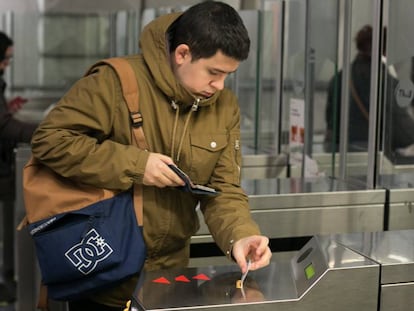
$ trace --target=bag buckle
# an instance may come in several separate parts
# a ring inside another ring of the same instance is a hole
[[[142,114],[139,112],[131,112],[130,115],[132,123],[132,127],[137,128],[141,127],[143,123],[143,121]]]

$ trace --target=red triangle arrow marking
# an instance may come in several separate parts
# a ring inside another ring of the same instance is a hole
[[[210,278],[204,274],[199,274],[195,276],[194,275],[193,279],[202,280],[210,280]]]
[[[176,276],[175,281],[180,282],[190,282],[190,280],[186,277],[183,275],[181,275],[177,277]]]
[[[170,284],[170,283],[165,277],[161,277],[159,278],[154,280],[151,282],[165,284]]]

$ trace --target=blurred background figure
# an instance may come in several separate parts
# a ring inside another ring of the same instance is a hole
[[[369,122],[369,110],[371,75],[372,28],[370,25],[365,25],[358,32],[355,38],[357,52],[356,56],[351,64],[349,87],[349,104],[348,151],[367,151]],[[384,142],[380,137],[380,144],[385,144],[384,149],[389,157],[394,158],[394,154],[402,149],[404,150],[414,144],[414,120],[407,110],[397,105],[394,97],[396,89],[399,83],[396,72],[393,66],[386,66],[386,55],[385,51],[386,43],[386,29],[384,29],[383,36],[382,63],[380,77],[381,77],[380,88],[380,93],[384,94],[384,85],[390,91],[386,92],[387,96],[384,101],[379,97],[381,101],[378,111],[382,114],[378,124],[378,128],[384,135]],[[342,76],[342,71],[339,71],[329,82],[326,111],[325,115],[327,127],[324,148],[326,152],[338,151],[340,131],[340,115],[341,109],[340,105]],[[381,130],[385,125],[385,131]]]
[[[12,155],[13,149],[17,142],[24,142],[29,143],[37,124],[22,122],[14,117],[14,113],[21,109],[23,105],[27,100],[19,96],[13,98],[9,100],[7,99],[5,94],[7,85],[4,79],[4,72],[9,65],[13,56],[13,43],[12,39],[2,32],[0,32],[0,89],[1,93],[0,98],[0,176],[9,176],[13,166]]]
[[[4,33],[0,31],[0,89],[1,93],[0,98],[0,205],[3,215],[3,223],[1,227],[3,231],[3,269],[0,276],[0,302],[9,302],[15,299],[14,287],[13,254],[13,247],[14,199],[15,195],[14,150],[18,142],[29,143],[37,124],[23,122],[14,117],[14,114],[21,109],[26,100],[21,97],[15,97],[9,100],[6,97],[6,89],[7,85],[4,79],[4,72],[9,65],[13,56],[13,40]]]
[[[358,31],[355,39],[357,54],[351,65],[349,86],[350,90],[349,123],[349,131],[348,135],[349,143],[349,151],[366,151],[368,138],[369,112],[369,99],[371,72],[372,26],[366,25]],[[340,121],[340,108],[342,74],[342,69],[329,81],[326,113],[325,115],[327,127],[327,133],[325,139],[325,152],[338,151]]]

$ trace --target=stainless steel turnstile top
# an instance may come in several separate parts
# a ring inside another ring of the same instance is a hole
[[[388,175],[383,175],[379,176],[378,183],[380,188],[381,187],[389,190],[389,203],[396,203],[403,202],[401,203],[410,202],[414,202],[414,173],[407,172],[405,173],[394,174]],[[407,229],[411,229],[414,227],[406,228]]]
[[[357,252],[362,255],[373,260],[381,265],[381,284],[387,284],[409,282],[414,282],[414,230],[403,230],[399,231],[389,231],[366,233],[342,234],[335,237],[336,241],[346,247]]]
[[[187,310],[191,309],[204,310],[215,308],[230,308],[240,310],[274,310],[274,304],[278,304],[277,309],[281,311],[290,310],[302,311],[309,310],[311,305],[321,311],[330,311],[334,306],[336,310],[348,310],[362,301],[365,306],[358,310],[376,310],[379,268],[376,263],[338,244],[332,238],[318,237],[313,237],[304,247],[289,260],[278,262],[273,262],[268,266],[262,269],[250,272],[246,279],[243,290],[236,287],[236,283],[241,277],[241,272],[236,264],[225,266],[213,266],[153,271],[142,273],[132,300],[132,310]],[[360,286],[366,287],[361,290]]]

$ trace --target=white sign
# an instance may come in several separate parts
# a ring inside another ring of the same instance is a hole
[[[303,99],[296,99],[294,98],[290,100],[290,136],[289,134],[290,147],[303,146],[304,144],[305,127],[304,123],[305,117],[305,104]]]

